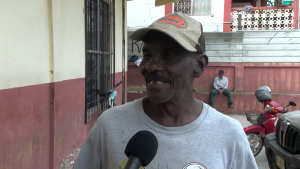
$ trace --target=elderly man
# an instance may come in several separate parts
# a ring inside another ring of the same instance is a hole
[[[212,108],[213,106],[214,100],[214,96],[218,94],[222,95],[223,94],[227,96],[228,100],[228,104],[229,108],[234,108],[233,105],[233,103],[230,91],[226,88],[228,88],[228,80],[224,75],[224,70],[220,70],[218,76],[219,77],[216,77],[213,84],[214,88],[211,92],[210,95],[210,103],[209,103]]]
[[[204,71],[208,63],[208,57],[204,54],[205,50],[205,40],[201,23],[190,17],[181,13],[174,13],[157,20],[147,28],[140,29],[133,33],[132,38],[135,40],[140,40],[144,41],[143,53],[144,57],[140,65],[140,72],[145,78],[147,93],[147,97],[139,99],[129,103],[109,109],[100,116],[95,124],[82,148],[79,156],[75,164],[74,169],[114,169],[123,168],[127,158],[124,153],[124,151],[129,139],[136,133],[141,130],[146,130],[150,131],[156,135],[158,142],[158,151],[153,161],[145,168],[150,169],[159,169],[163,168],[178,169],[201,166],[202,169],[256,169],[257,167],[245,134],[241,125],[238,121],[220,113],[201,101],[197,100],[193,97],[193,83],[194,79],[200,77]]]

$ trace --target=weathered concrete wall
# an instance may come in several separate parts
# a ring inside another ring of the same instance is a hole
[[[209,57],[209,62],[212,63],[280,63],[291,63],[300,62],[300,30],[281,30],[277,31],[252,31],[230,32],[206,32],[204,33],[206,40],[206,53]],[[136,55],[142,58],[142,52],[139,52],[137,45],[132,45],[132,40],[129,36],[134,32],[128,32],[128,57],[129,59],[132,55]],[[137,42],[139,48],[142,44],[142,42]]]
[[[2,21],[0,30],[0,136],[0,169],[58,169],[66,158],[75,150],[81,147],[94,123],[85,124],[85,32],[85,19],[84,0],[36,0],[22,1],[12,0],[6,2],[0,1],[0,20]],[[122,78],[122,30],[122,1],[115,1],[116,12],[115,29],[116,82],[120,82]],[[117,105],[122,104],[122,86],[117,87],[118,94],[116,100]],[[125,45],[125,55],[127,50]]]
[[[225,71],[225,75],[229,80],[229,90],[232,91],[232,95],[235,109],[229,109],[227,106],[227,101],[225,96],[215,96],[215,107],[222,112],[240,114],[246,111],[254,109],[262,110],[262,106],[256,99],[254,93],[259,86],[269,86],[272,90],[273,96],[273,100],[283,106],[287,105],[289,101],[295,101],[298,105],[295,107],[290,107],[289,110],[300,109],[300,90],[299,86],[300,76],[300,63],[209,63],[209,64],[202,76],[194,81],[194,89],[196,90],[195,97],[207,103],[209,102],[209,93],[213,88],[213,82],[219,71],[221,69]],[[128,69],[128,86],[127,90],[128,94],[128,102],[141,97],[146,96],[145,87],[145,80],[139,72],[139,68],[134,64],[130,63]]]

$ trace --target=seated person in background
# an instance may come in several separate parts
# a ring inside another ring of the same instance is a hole
[[[219,76],[215,78],[214,83],[214,89],[211,91],[210,96],[210,103],[209,103],[212,108],[213,106],[214,100],[214,96],[219,93],[219,94],[223,94],[227,96],[228,100],[228,104],[229,108],[233,108],[233,102],[231,96],[231,94],[229,90],[227,90],[228,86],[228,80],[224,75],[224,71],[222,70],[219,71]]]

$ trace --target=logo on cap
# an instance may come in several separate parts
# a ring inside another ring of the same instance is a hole
[[[178,27],[182,28],[186,28],[187,26],[186,22],[181,18],[177,16],[171,15],[172,16],[167,16],[162,18],[157,21],[160,23],[169,23]]]

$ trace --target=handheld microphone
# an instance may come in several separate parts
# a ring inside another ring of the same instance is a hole
[[[144,167],[148,165],[154,158],[157,152],[158,146],[158,142],[156,137],[153,133],[143,130],[145,131],[140,131],[135,134],[129,141],[125,149],[125,153],[128,158],[129,158],[124,169],[138,169],[142,166]]]

